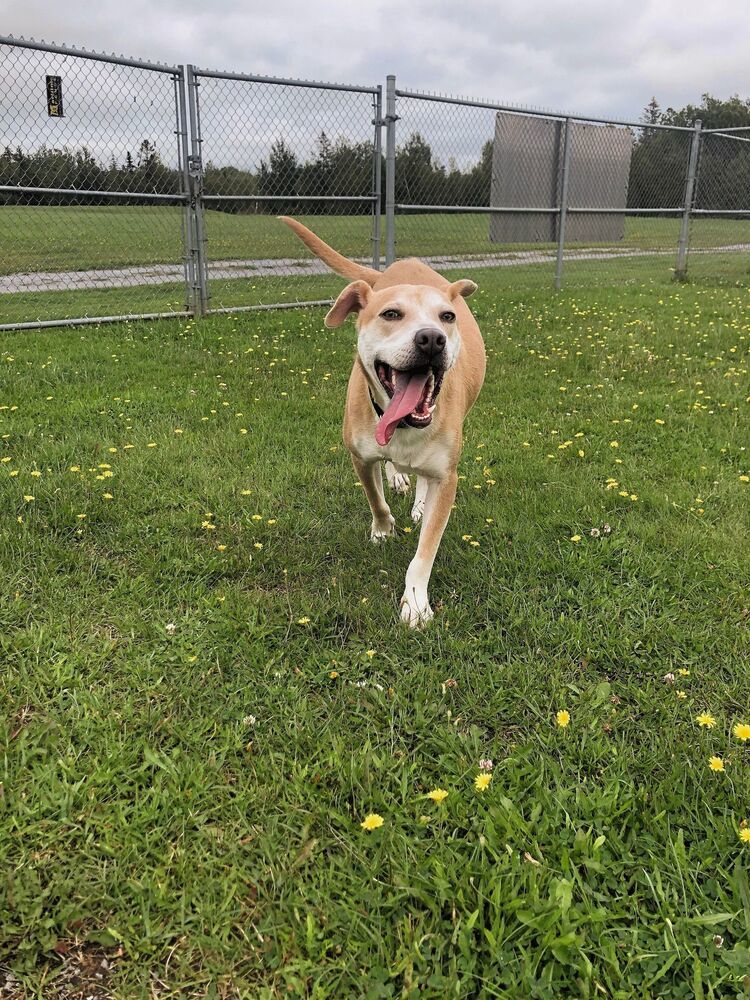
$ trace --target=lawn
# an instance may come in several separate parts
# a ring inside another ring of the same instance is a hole
[[[179,263],[183,257],[182,207],[148,206],[0,206],[0,274],[114,268],[161,263]],[[397,217],[397,255],[472,254],[553,248],[551,244],[499,245],[488,242],[489,218],[479,214],[410,214]],[[211,261],[297,258],[308,255],[295,236],[272,215],[237,215],[206,209],[207,256]],[[371,251],[372,224],[370,216],[299,216],[301,220],[341,252],[350,256],[367,256]],[[680,225],[679,218],[629,217],[625,219],[625,237],[615,245],[623,248],[658,248],[676,251]],[[742,220],[700,219],[700,245],[711,247],[750,242],[750,222]]]
[[[737,998],[750,990],[750,744],[740,739],[750,721],[750,454],[748,450],[750,309],[747,287],[680,285],[640,275],[620,288],[526,289],[488,271],[473,302],[488,346],[488,381],[467,425],[458,499],[432,574],[433,625],[408,633],[396,620],[404,573],[416,543],[407,497],[392,499],[399,535],[383,548],[368,543],[369,515],[338,431],[354,340],[351,325],[326,332],[315,309],[1,334],[1,616],[0,984],[12,974],[8,997],[69,997],[76,981],[87,996],[274,998],[490,997]],[[488,788],[474,788],[483,758],[494,761]],[[369,813],[383,817],[379,829],[362,829]]]

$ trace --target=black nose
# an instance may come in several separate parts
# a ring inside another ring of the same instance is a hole
[[[418,331],[415,335],[414,340],[415,344],[419,350],[430,358],[440,353],[444,350],[446,343],[446,336],[442,331],[426,328]]]

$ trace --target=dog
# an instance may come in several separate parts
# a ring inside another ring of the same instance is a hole
[[[401,619],[412,627],[423,626],[434,617],[427,592],[434,561],[455,499],[464,420],[479,395],[485,376],[486,356],[480,329],[465,301],[478,287],[472,280],[462,279],[451,282],[418,259],[399,260],[381,272],[345,258],[295,219],[280,217],[312,252],[338,274],[350,280],[325,317],[326,328],[340,327],[351,313],[356,314],[357,352],[348,385],[342,434],[372,512],[371,540],[377,543],[394,534],[396,524],[384,495],[380,463],[384,461],[389,485],[398,492],[409,492],[411,475],[416,475],[415,498],[411,513],[414,523],[423,522],[416,552],[408,567],[400,609]]]

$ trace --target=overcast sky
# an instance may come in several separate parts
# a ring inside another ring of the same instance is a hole
[[[388,72],[396,73],[399,86],[611,117],[637,117],[653,94],[665,108],[699,100],[701,94],[750,96],[750,24],[748,0],[579,0],[575,3],[534,0],[269,0],[102,0],[92,3],[74,0],[54,5],[47,0],[0,0],[0,31],[159,61],[193,62],[202,67],[292,77],[367,84],[380,83]]]

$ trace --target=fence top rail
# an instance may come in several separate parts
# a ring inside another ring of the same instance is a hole
[[[58,45],[21,37],[7,36],[0,35],[0,45],[25,48],[54,53],[73,57],[149,70],[175,76],[182,76],[182,67],[118,56],[111,54],[101,53],[71,46]]]
[[[745,126],[741,126],[720,128],[710,129],[706,128],[702,129],[702,133],[727,133],[746,132],[750,132],[750,124]]]
[[[518,115],[526,115],[558,121],[572,120],[586,123],[625,126],[641,130],[659,130],[693,132],[695,127],[645,123],[619,119],[601,118],[591,115],[570,114],[562,112],[545,111],[538,109],[471,99],[406,90],[396,89],[395,96],[421,100],[461,105],[505,112]]]
[[[202,69],[191,65],[188,70],[196,77],[232,80],[244,82],[272,84],[304,88],[363,93],[378,95],[382,90],[382,86],[367,86],[353,85],[287,78]]]
[[[729,134],[722,131],[709,130],[711,135],[717,138],[726,138],[736,142],[750,142],[750,135],[746,136],[742,136],[735,134]]]

